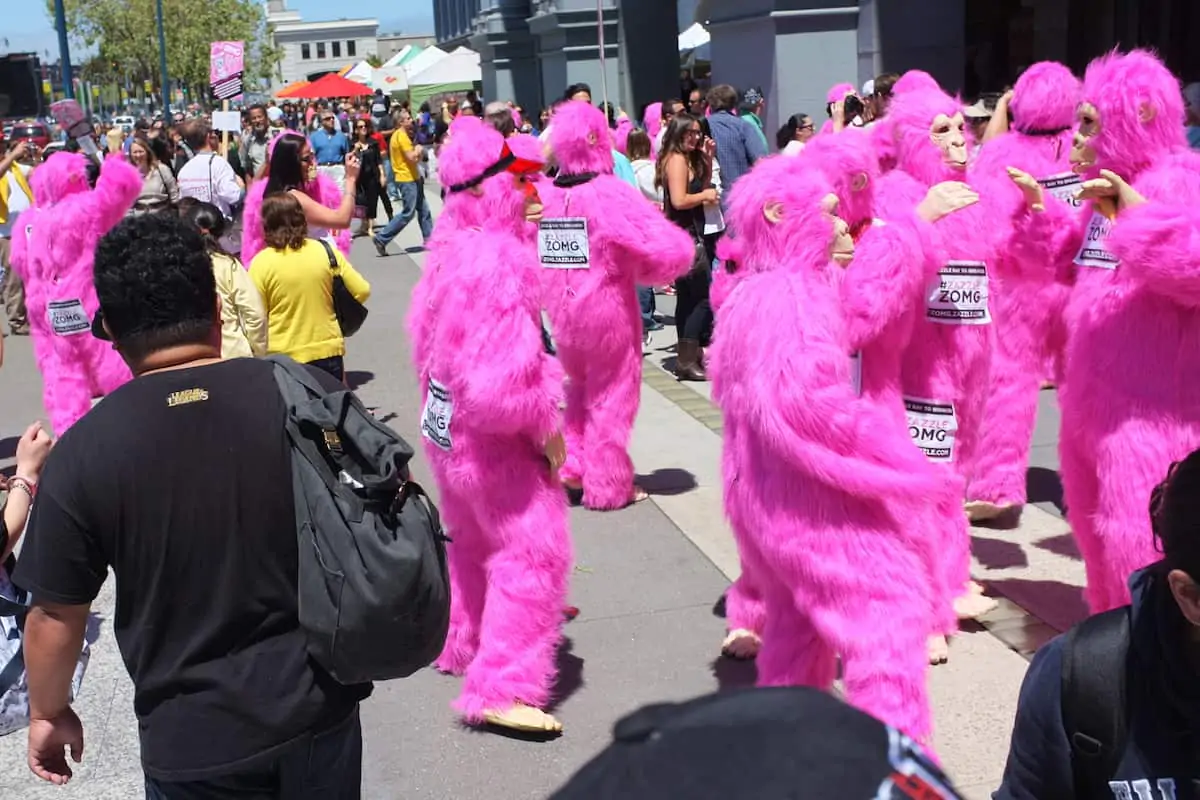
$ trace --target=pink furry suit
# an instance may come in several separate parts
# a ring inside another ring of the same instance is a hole
[[[928,471],[907,472],[895,466],[910,459],[911,444],[892,434],[896,422],[856,396],[853,386],[851,348],[841,295],[842,268],[830,260],[836,222],[819,207],[832,188],[797,158],[775,157],[759,163],[732,191],[729,222],[745,246],[741,274],[722,308],[722,329],[710,352],[714,397],[725,417],[723,476],[725,503],[744,565],[760,584],[766,610],[763,641],[757,664],[760,685],[806,685],[829,689],[840,655],[847,697],[852,704],[924,741],[931,735],[931,719],[925,684],[930,600],[927,584],[913,578],[925,572],[922,542],[887,508],[890,499],[929,495],[938,485]]]
[[[77,153],[58,153],[34,170],[30,181],[37,205],[21,216],[19,230],[13,232],[11,264],[23,281],[36,359],[43,378],[43,402],[55,433],[61,437],[67,429],[89,411],[92,399],[107,395],[132,378],[129,368],[111,345],[91,336],[90,321],[99,307],[93,281],[93,259],[97,242],[122,219],[142,190],[142,177],[120,154],[105,160],[93,189],[89,190],[87,157]]]
[[[634,498],[634,469],[627,448],[640,401],[643,332],[636,285],[666,285],[688,272],[696,254],[692,239],[633,188],[615,176],[607,123],[603,113],[586,102],[573,101],[558,108],[550,143],[561,172],[553,185],[541,185],[544,213],[539,234],[544,305],[549,316],[559,357],[567,375],[566,430],[568,457],[561,476],[565,482],[582,482],[584,506],[599,510],[621,509]]]
[[[982,519],[1026,503],[1026,475],[1041,382],[1051,376],[1050,365],[1057,362],[1065,345],[1066,330],[1062,318],[1068,291],[1041,262],[1027,262],[1009,247],[1001,247],[994,262],[994,277],[997,288],[992,304],[998,330],[978,461],[966,496],[973,504],[991,508],[979,514]],[[1017,167],[1047,184],[1048,203],[1069,203],[1080,187],[1070,165],[1071,143],[1081,84],[1066,66],[1052,62],[1040,62],[1027,69],[1016,82],[1011,108],[1015,120],[1011,131],[985,144],[971,170],[970,182],[979,190],[985,207],[992,209],[994,224],[1002,224],[1025,206],[1022,193],[1007,175],[1006,167]],[[1004,234],[1010,238],[1017,231],[1010,225]]]
[[[442,509],[452,540],[449,550],[452,591],[451,625],[445,649],[435,665],[442,671],[466,677],[456,707],[470,724],[480,724],[486,711],[506,711],[517,703],[543,708],[550,699],[572,558],[566,498],[543,453],[547,442],[560,429],[561,367],[543,348],[540,326],[540,277],[535,246],[524,217],[524,196],[513,175],[502,169],[478,180],[500,160],[504,142],[497,132],[475,121],[456,125],[442,152],[440,174],[443,185],[455,187],[447,197],[448,224],[430,243],[429,263],[413,295],[408,326],[425,405],[421,420],[424,445],[441,492]]]
[[[265,247],[261,210],[268,180],[264,177],[253,182],[247,190],[243,212],[242,248],[239,256],[243,264],[249,265],[255,255]],[[326,207],[335,210],[342,204],[343,192],[331,177],[317,173],[311,182],[301,189],[304,193]],[[345,256],[349,257],[352,239],[349,228],[336,231],[317,231],[321,237],[332,233],[332,241]],[[272,138],[268,148],[268,176],[270,169],[270,161],[274,156],[275,145],[283,136],[302,136],[294,131],[285,131]]]
[[[970,576],[970,535],[962,504],[977,454],[987,392],[994,331],[989,312],[989,294],[997,290],[990,282],[996,249],[995,222],[978,203],[937,220],[925,241],[923,290],[914,297],[915,322],[910,345],[905,349],[901,370],[910,434],[943,475],[954,500],[942,503],[930,532],[939,542],[941,577],[934,585],[957,596],[966,592]],[[930,133],[936,129],[949,150],[966,157],[960,103],[939,90],[913,89],[894,99],[889,113],[896,145],[897,167],[881,179],[877,197],[877,213],[885,220],[908,219],[936,183],[965,179],[965,169],[952,166]]]
[[[1089,201],[1079,218],[1064,206],[1047,203],[1045,213],[1018,212],[1030,257],[1055,266],[1072,287],[1065,314],[1068,332],[1064,379],[1059,392],[1062,415],[1060,460],[1068,517],[1087,569],[1086,598],[1093,613],[1129,603],[1128,578],[1132,572],[1162,557],[1155,550],[1147,508],[1151,493],[1170,465],[1200,445],[1200,285],[1197,269],[1200,259],[1200,156],[1187,150],[1183,128],[1184,111],[1177,80],[1155,56],[1145,50],[1099,57],[1085,71],[1077,144],[1086,141],[1092,152],[1076,151],[1086,178],[1097,177],[1100,169],[1112,170],[1147,201],[1120,209],[1106,237],[1099,208]]]
[[[937,471],[909,442],[901,382],[901,363],[916,320],[916,301],[925,288],[923,252],[928,248],[932,227],[914,214],[884,223],[875,218],[875,190],[880,177],[876,150],[868,132],[852,128],[839,136],[816,139],[798,158],[811,170],[818,170],[831,185],[839,200],[839,215],[855,233],[856,249],[854,261],[846,270],[840,287],[847,335],[852,352],[859,353],[857,363],[860,403],[869,404],[877,413],[894,421],[887,433],[899,466],[910,473],[931,475]],[[744,568],[726,597],[728,627],[732,630],[747,630],[761,635],[764,613],[756,578]],[[948,586],[931,595],[933,627],[940,632],[956,630],[958,624],[947,596]],[[911,520],[929,515],[930,497],[893,498],[892,506],[898,517]],[[925,547],[920,551],[932,584],[942,577],[932,539],[921,537]]]
[[[849,83],[843,83],[833,86],[827,93],[827,104],[831,105],[835,103],[843,101],[846,97],[856,92],[854,85]],[[818,134],[827,134],[835,132],[832,119],[826,119],[821,128]]]

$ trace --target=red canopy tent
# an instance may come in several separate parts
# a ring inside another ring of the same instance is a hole
[[[313,82],[290,91],[287,96],[293,98],[343,98],[363,96],[372,94],[372,89],[365,85],[342,77],[334,73],[329,73]]]

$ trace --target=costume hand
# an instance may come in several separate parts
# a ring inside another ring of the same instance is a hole
[[[16,475],[34,481],[38,480],[40,473],[53,446],[54,440],[42,427],[40,422],[35,421],[25,431],[19,439],[16,449]]]
[[[347,181],[353,180],[357,180],[360,172],[360,162],[357,153],[351,153],[346,156],[345,163],[345,177]]]
[[[556,473],[562,467],[565,462],[566,454],[566,448],[565,441],[561,432],[556,432],[547,440],[544,451],[552,469]]]
[[[1007,167],[1007,173],[1011,180],[1023,193],[1027,208],[1034,210],[1045,210],[1043,187],[1028,173],[1013,167]]]
[[[978,202],[979,196],[971,187],[964,183],[953,181],[946,181],[938,184],[930,188],[926,196],[917,208],[917,213],[920,218],[928,222],[933,223],[954,212]]]
[[[1109,170],[1101,170],[1102,179],[1106,179],[1115,189],[1119,210],[1143,204],[1147,200],[1120,176]]]
[[[56,785],[65,785],[71,778],[73,773],[66,759],[65,749],[69,747],[72,760],[81,763],[84,745],[82,724],[72,708],[68,707],[52,719],[30,719],[27,758],[31,770],[41,779]]]

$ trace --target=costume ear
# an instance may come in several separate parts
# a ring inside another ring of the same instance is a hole
[[[1157,116],[1157,111],[1154,106],[1147,102],[1144,102],[1139,105],[1139,111],[1138,116],[1141,123],[1146,124],[1152,121]]]
[[[862,172],[854,176],[851,186],[853,192],[859,192],[865,189],[868,185],[869,179],[866,173]]]
[[[587,138],[589,145],[594,146],[598,143],[598,138],[595,132],[589,133]]]
[[[782,203],[778,201],[770,201],[763,206],[763,214],[767,221],[773,224],[777,224],[782,221],[784,214],[784,207]]]

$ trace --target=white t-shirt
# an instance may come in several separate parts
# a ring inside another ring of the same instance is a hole
[[[0,238],[10,238],[14,226],[21,212],[29,208],[33,205],[12,174],[12,170],[19,169],[27,180],[32,168],[18,164],[14,164],[4,178],[8,183],[8,214],[7,221],[0,225]]]
[[[647,159],[632,161],[632,165],[639,189],[646,198],[660,206],[663,202],[663,188],[655,185],[656,165],[654,161]]]
[[[797,140],[793,140],[788,142],[782,151],[782,155],[794,156],[799,154],[804,148],[804,143]]]
[[[177,181],[181,197],[191,197],[203,202],[208,202],[218,207],[227,218],[231,217],[232,207],[242,199],[243,190],[238,186],[236,174],[226,159],[214,153],[196,153],[179,171]]]
[[[704,205],[703,209],[705,218],[704,235],[710,235],[724,231],[726,226],[720,204]],[[723,190],[719,163],[715,157],[712,160],[712,173],[711,184],[720,194]]]

